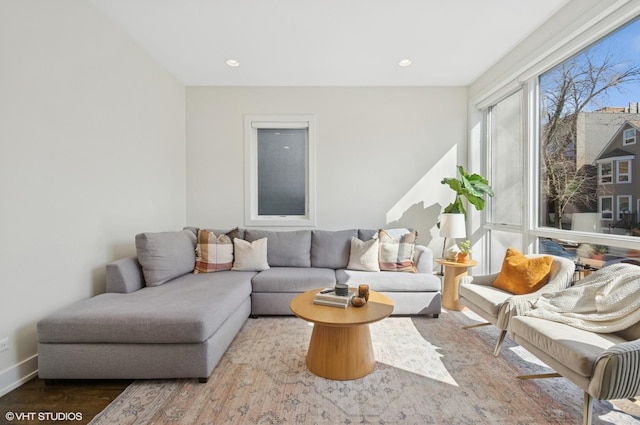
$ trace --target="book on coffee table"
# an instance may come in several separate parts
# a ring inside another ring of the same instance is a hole
[[[330,301],[319,299],[314,299],[313,303],[317,305],[332,306],[330,307],[347,308],[349,305],[349,303],[337,302]]]
[[[324,288],[315,295],[314,302],[316,304],[328,305],[332,306],[343,307],[347,307],[349,304],[351,299],[355,294],[355,290],[350,289],[348,295],[344,296],[336,294],[334,288]]]

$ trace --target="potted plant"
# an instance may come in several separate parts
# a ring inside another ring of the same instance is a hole
[[[459,244],[459,247],[460,251],[457,256],[457,261],[461,263],[464,263],[470,260],[470,253],[472,252],[471,248],[471,244],[470,240],[465,240]]]
[[[444,178],[440,183],[447,184],[455,193],[455,200],[444,209],[444,213],[461,213],[466,215],[466,210],[464,206],[463,199],[465,199],[479,211],[483,210],[485,206],[485,194],[492,197],[494,193],[491,188],[487,179],[477,174],[473,174],[469,175],[462,166],[457,166],[460,178]]]
[[[606,246],[600,245],[595,245],[593,251],[591,255],[591,258],[595,260],[604,260],[604,254],[608,253],[608,249]]]
[[[445,178],[440,182],[449,186],[455,193],[455,200],[446,207],[437,226],[440,230],[440,234],[445,238],[443,245],[443,257],[449,259],[455,260],[460,249],[455,245],[455,238],[464,237],[465,233],[464,224],[466,220],[466,211],[463,200],[465,200],[477,210],[480,211],[484,209],[485,205],[484,195],[493,196],[494,194],[489,184],[487,179],[477,174],[468,174],[462,166],[456,166],[460,177],[456,178]],[[449,223],[462,223],[462,231],[452,232]],[[448,225],[443,228],[441,225],[443,222]],[[452,242],[447,245],[447,237]]]

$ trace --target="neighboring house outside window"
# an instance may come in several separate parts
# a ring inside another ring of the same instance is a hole
[[[640,178],[638,174],[640,163],[633,163],[640,160],[640,144],[635,143],[636,136],[640,130],[640,121],[625,121],[611,138],[594,161],[598,168],[598,208],[603,228],[617,228],[621,231],[627,226],[629,221],[637,223],[637,215],[633,211],[633,206],[640,203],[640,185],[635,184]]]

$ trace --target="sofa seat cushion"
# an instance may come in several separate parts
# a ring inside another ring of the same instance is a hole
[[[441,289],[441,281],[437,276],[427,273],[411,273],[384,271],[373,272],[342,269],[336,271],[336,277],[337,283],[345,283],[351,287],[356,287],[361,284],[367,284],[371,290],[382,292],[439,292]]]
[[[539,349],[563,365],[580,375],[588,378],[592,376],[594,364],[602,352],[614,345],[625,341],[624,339],[613,334],[600,334],[578,329],[567,325],[538,318],[525,316],[516,316],[511,319],[510,326],[512,332]]]
[[[467,283],[459,285],[459,298],[462,300],[466,299],[494,317],[498,317],[500,309],[504,302],[513,296],[513,294],[491,286],[483,285],[472,283]]]
[[[44,343],[198,343],[206,341],[242,303],[250,296],[251,288],[250,280],[254,272],[221,271],[216,273],[198,274],[187,274],[157,287],[148,287],[128,294],[112,293],[102,294],[76,303],[38,322],[38,342]]]
[[[263,271],[252,278],[253,292],[280,292],[291,293],[302,292],[316,288],[334,286],[336,282],[335,273],[334,269],[317,268],[277,267],[272,267],[271,269]]]

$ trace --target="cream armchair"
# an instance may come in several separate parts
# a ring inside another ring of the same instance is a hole
[[[527,379],[563,377],[584,390],[583,425],[592,425],[592,399],[605,400],[622,399],[640,396],[640,322],[622,331],[611,333],[596,333],[580,329],[564,324],[540,318],[525,316],[517,316],[512,319],[510,326],[510,335],[513,340],[558,373],[519,376],[518,379]]]
[[[525,295],[516,295],[491,286],[499,273],[479,276],[468,276],[461,279],[459,289],[459,302],[467,307],[487,321],[488,322],[464,327],[468,329],[488,325],[494,325],[501,331],[494,349],[494,355],[498,356],[503,342],[508,330],[511,318],[516,315],[521,314],[530,309],[534,300],[544,293],[557,291],[568,287],[572,282],[575,269],[575,264],[568,259],[552,255],[552,260],[549,279],[547,284],[535,292]],[[529,258],[539,257],[541,255],[525,255]]]

